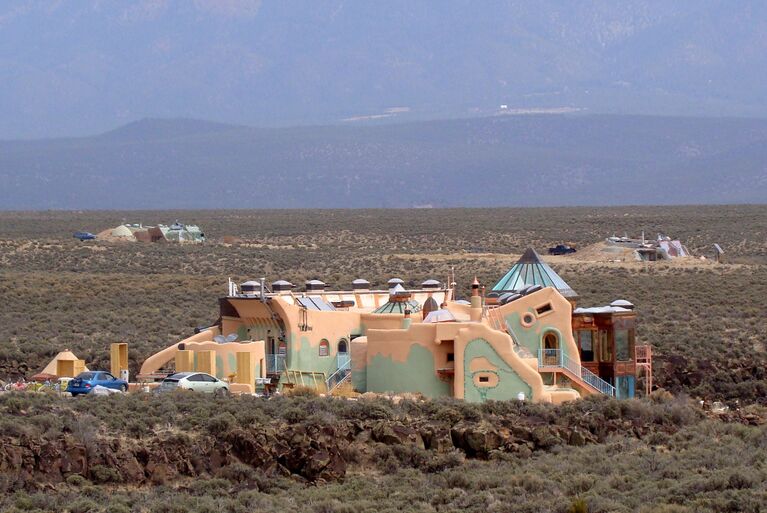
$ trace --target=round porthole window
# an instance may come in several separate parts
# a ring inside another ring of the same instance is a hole
[[[527,313],[523,314],[522,318],[522,322],[523,326],[527,327],[531,326],[534,322],[535,318],[532,313]]]

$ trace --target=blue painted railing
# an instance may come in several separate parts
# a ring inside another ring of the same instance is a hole
[[[538,369],[557,368],[565,369],[585,383],[596,390],[611,397],[615,397],[615,388],[610,384],[586,368],[582,366],[575,360],[571,358],[563,351],[559,349],[540,349],[538,355]]]
[[[342,353],[338,355],[338,369],[326,379],[327,392],[330,393],[350,376],[351,372],[351,360],[348,354]]]
[[[267,354],[266,359],[267,373],[278,374],[286,370],[286,355],[278,354]]]

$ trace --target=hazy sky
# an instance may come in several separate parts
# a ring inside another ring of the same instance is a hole
[[[719,116],[767,116],[767,3],[760,1],[529,1],[397,0],[378,2],[355,0],[144,0],[129,2],[114,0],[5,0],[0,6],[0,139],[94,134],[145,117],[190,117],[258,126],[280,126],[315,123],[361,123],[491,114],[505,104],[510,111],[553,110]]]

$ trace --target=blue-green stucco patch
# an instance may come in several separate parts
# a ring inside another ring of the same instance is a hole
[[[505,316],[506,322],[512,333],[512,338],[521,346],[529,350],[531,354],[537,357],[539,349],[543,348],[543,338],[547,332],[552,332],[557,335],[559,343],[559,349],[563,350],[565,354],[569,354],[561,332],[552,325],[546,324],[545,320],[536,319],[530,327],[523,326],[521,320],[522,316],[529,313],[535,317],[534,309],[530,308],[524,312],[513,312]]]
[[[228,364],[228,368],[229,368],[231,373],[236,373],[237,369],[237,363],[236,354],[232,353],[229,353],[227,359]]]
[[[368,391],[367,384],[367,366],[357,369],[352,370],[352,385],[354,390],[358,392],[363,393]]]
[[[418,392],[427,397],[433,398],[452,395],[450,384],[440,379],[436,373],[433,353],[426,348],[419,344],[412,344],[406,362],[396,362],[390,357],[377,354],[370,359],[367,370],[367,390],[371,392],[395,392]]]
[[[498,354],[486,339],[474,339],[468,343],[464,352],[464,399],[469,402],[483,402],[487,400],[503,400],[516,399],[519,392],[524,393],[526,398],[532,398],[532,388]],[[497,385],[492,387],[476,387],[473,378],[476,373],[493,373],[499,377]],[[485,358],[497,368],[480,369],[474,372],[471,371],[471,361],[477,358]]]
[[[224,374],[224,361],[221,355],[217,353],[215,356],[215,367],[216,365],[215,373],[216,377],[220,379],[226,377]]]

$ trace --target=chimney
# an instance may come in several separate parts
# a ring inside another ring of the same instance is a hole
[[[404,316],[402,324],[402,329],[406,329],[406,331],[410,327],[412,322],[410,309],[406,307],[404,311]]]
[[[475,277],[471,287],[472,287],[472,291],[470,301],[470,320],[477,322],[481,320],[482,314],[482,299],[480,295],[480,284],[477,278]]]
[[[475,277],[471,285],[472,293],[472,297],[475,296],[479,296],[479,290],[480,284],[476,276]]]

